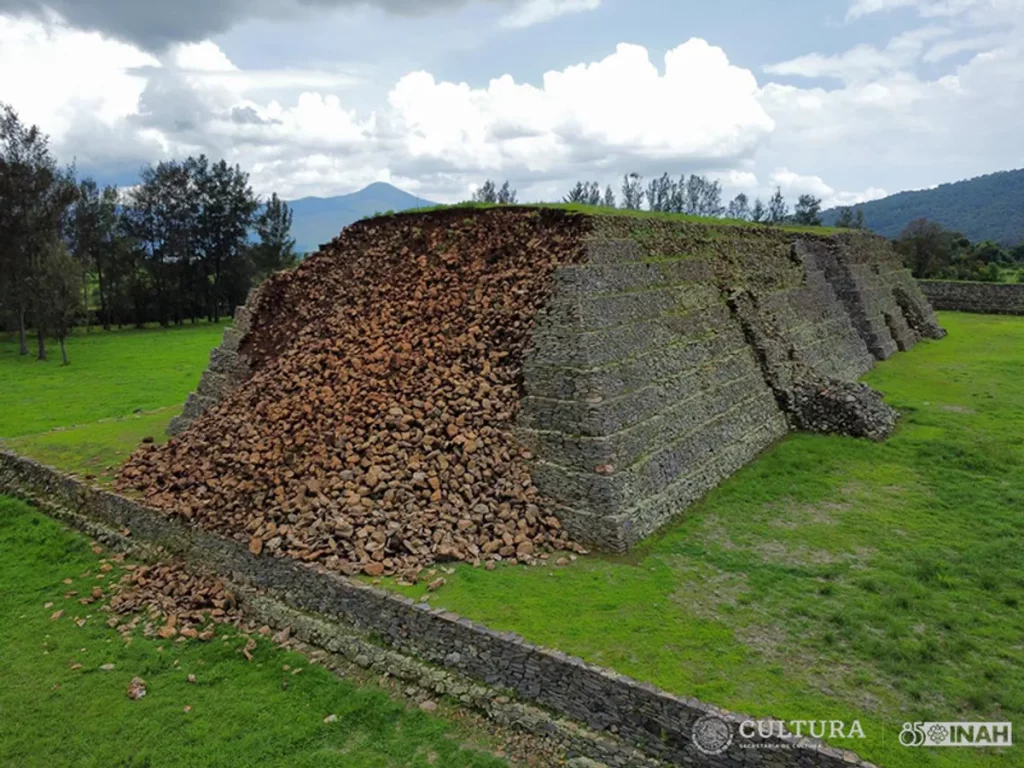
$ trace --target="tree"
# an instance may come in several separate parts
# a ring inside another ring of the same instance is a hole
[[[99,320],[105,330],[110,330],[112,312],[111,277],[117,252],[119,234],[118,229],[118,196],[116,188],[109,186],[101,191],[95,181],[88,178],[81,181],[78,186],[78,198],[72,213],[70,238],[73,255],[87,273],[92,273],[96,275],[99,304]]]
[[[71,254],[63,242],[55,238],[42,252],[39,267],[40,296],[45,301],[37,318],[40,327],[52,332],[59,342],[63,365],[68,365],[69,361],[65,342],[68,335],[83,315],[83,278],[79,262]],[[40,349],[40,360],[46,360],[45,343]]]
[[[672,194],[674,185],[667,173],[664,173],[660,178],[652,180],[648,186],[646,194],[649,206],[652,211],[667,212],[671,210]]]
[[[997,243],[989,240],[972,245],[972,257],[985,265],[1009,264],[1012,260],[1009,252]]]
[[[563,202],[573,204],[585,204],[587,196],[587,185],[583,182],[578,182],[563,199]]]
[[[28,354],[26,331],[29,316],[41,313],[39,269],[42,251],[58,232],[68,206],[73,200],[73,195],[66,184],[67,173],[60,172],[49,150],[48,137],[36,126],[26,127],[11,106],[0,104],[0,302],[9,309],[19,332],[20,355]],[[41,357],[45,358],[45,336],[36,323]]]
[[[471,201],[476,203],[497,204],[516,204],[517,192],[510,187],[510,183],[506,180],[499,190],[498,186],[492,180],[488,179],[482,186],[473,193]]]
[[[473,193],[472,198],[472,202],[481,203],[494,204],[498,202],[498,197],[497,188],[494,182],[488,179],[482,186]]]
[[[132,190],[125,205],[124,229],[133,240],[155,294],[158,321],[166,327],[172,320],[180,325],[186,317],[194,321],[203,313],[212,321],[218,321],[222,313],[243,301],[251,284],[252,268],[247,240],[258,204],[248,182],[248,175],[223,161],[211,164],[205,156],[180,161],[168,161],[142,170],[142,183]]]
[[[792,219],[793,223],[806,226],[820,226],[822,222],[820,216],[821,206],[822,200],[809,194],[801,194],[799,198],[794,210],[794,214]]]
[[[623,207],[628,210],[638,210],[642,207],[644,196],[643,177],[634,172],[624,176],[622,185]]]
[[[597,182],[577,182],[575,186],[571,189],[568,195],[563,198],[564,202],[568,203],[593,206],[600,206],[602,201],[600,186]]]
[[[954,247],[952,234],[944,230],[938,223],[921,218],[909,222],[895,242],[896,250],[902,255],[904,262],[915,277],[924,278],[936,276],[940,270],[951,265]]]
[[[751,220],[751,212],[749,206],[749,200],[746,194],[740,193],[730,202],[727,211],[726,216],[731,219],[747,221]]]
[[[230,308],[243,303],[251,285],[252,271],[248,258],[247,238],[259,203],[248,183],[248,175],[237,166],[229,166],[224,159],[208,167],[205,156],[186,161],[187,170],[192,176],[198,199],[187,203],[189,210],[194,210],[197,201],[196,228],[201,252],[202,268],[197,276],[209,290],[207,314],[214,322],[219,321],[222,307]]]
[[[722,205],[722,187],[719,181],[711,181],[703,177],[703,188],[701,196],[700,211],[700,215],[707,217],[720,217],[724,214],[725,209]]]
[[[499,191],[497,197],[497,202],[500,204],[515,204],[517,201],[517,194],[516,190],[511,188],[509,181],[506,180]]]
[[[751,211],[750,221],[757,223],[763,223],[767,221],[768,213],[766,208],[760,198],[756,198]]]
[[[274,193],[256,217],[254,225],[259,241],[250,248],[250,256],[257,279],[261,280],[273,272],[293,267],[296,263],[295,240],[290,235],[293,215],[288,205]]]
[[[692,174],[685,182],[681,179],[677,194],[680,211],[694,216],[711,217],[717,217],[722,215],[725,211],[721,203],[722,188],[720,182],[710,180],[703,175]]]
[[[686,209],[686,173],[679,177],[679,181],[672,181],[672,189],[669,194],[669,213],[683,213]]]
[[[602,202],[603,206],[609,208],[616,208],[616,200],[614,192],[611,186],[609,184],[606,188]]]
[[[174,312],[180,317],[181,302],[188,298],[193,317],[196,313],[195,300],[198,291],[209,305],[209,284],[195,280],[195,270],[199,257],[198,209],[200,202],[192,172],[197,165],[176,161],[168,161],[142,169],[142,182],[130,192],[125,211],[124,224],[127,233],[134,239],[155,294],[158,321],[164,326],[169,325]]]
[[[788,206],[781,192],[781,188],[777,187],[775,192],[769,201],[767,212],[767,221],[772,224],[779,224],[785,222],[789,217],[789,211]]]

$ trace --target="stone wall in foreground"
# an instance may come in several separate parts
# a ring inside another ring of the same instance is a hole
[[[747,718],[687,697],[677,696],[562,653],[534,645],[511,633],[495,631],[472,621],[287,558],[251,555],[246,546],[168,517],[127,498],[96,489],[29,460],[0,451],[0,491],[34,502],[44,511],[85,530],[112,545],[125,546],[138,541],[134,551],[181,559],[196,570],[212,573],[291,608],[333,621],[308,639],[332,650],[359,647],[351,642],[351,632],[377,640],[382,646],[467,678],[490,689],[490,699],[523,702],[571,720],[576,726],[552,718],[544,728],[576,733],[575,749],[615,767],[648,766],[653,760],[663,764],[723,768],[754,766],[761,768],[872,768],[853,753],[833,748],[816,739],[788,737],[750,740],[739,735],[736,725]],[[720,754],[707,755],[692,744],[693,724],[711,714],[732,727],[734,742]]]
[[[652,532],[792,429],[837,432],[880,439],[891,430],[896,416],[872,390],[852,383],[878,360],[912,346],[919,338],[943,335],[926,300],[885,239],[858,233],[835,235],[798,234],[777,228],[702,224],[630,217],[596,218],[585,263],[558,268],[549,302],[537,318],[532,346],[524,365],[525,395],[516,433],[537,457],[533,473],[539,488],[559,503],[559,517],[575,537],[605,549],[623,551]]]
[[[1024,315],[1024,283],[1012,284],[948,281],[920,280],[918,285],[935,309],[985,314],[1001,314]]]

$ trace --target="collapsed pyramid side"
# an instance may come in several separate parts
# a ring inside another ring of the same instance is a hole
[[[627,216],[590,216],[549,209],[514,208],[482,211],[457,210],[383,218],[351,227],[298,270],[272,278],[248,299],[179,420],[169,445],[141,450],[122,472],[122,486],[143,491],[151,503],[272,551],[324,562],[345,572],[411,573],[437,559],[530,559],[534,553],[583,542],[618,552],[633,546],[793,428],[884,439],[897,415],[857,379],[875,362],[924,338],[943,335],[926,300],[885,240],[864,234],[828,235],[769,228]]]

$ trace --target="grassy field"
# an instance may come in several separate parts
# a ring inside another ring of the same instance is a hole
[[[484,752],[486,736],[399,703],[377,686],[356,686],[299,656],[259,639],[251,662],[240,654],[247,641],[231,628],[221,628],[222,638],[206,643],[195,640],[180,643],[137,636],[127,646],[95,604],[82,607],[68,591],[88,593],[97,583],[99,559],[86,540],[17,501],[0,497],[0,680],[0,766],[255,766],[384,768],[394,766],[457,766],[495,768],[506,763]],[[134,702],[125,695],[129,683],[136,675],[146,681],[147,696]],[[62,608],[65,615],[53,621],[51,615]]]
[[[628,557],[588,556],[564,568],[500,568],[493,572],[458,566],[430,602],[675,691],[756,715],[806,719],[860,719],[868,738],[838,743],[888,767],[1024,766],[1024,750],[910,750],[898,746],[897,734],[906,720],[1010,720],[1024,730],[1024,355],[1024,318],[944,314],[940,318],[951,334],[880,364],[866,379],[905,413],[899,431],[884,445],[837,437],[794,435],[777,445]],[[218,333],[185,329],[167,332],[167,341],[182,342],[178,364],[153,344],[113,336],[71,347],[73,365],[41,369],[39,383],[84,369],[94,353],[129,383],[122,388],[135,394],[131,407],[120,406],[100,389],[64,386],[84,399],[73,413],[123,418],[137,407],[167,409],[129,421],[94,422],[75,429],[7,441],[14,448],[69,470],[116,464],[142,434],[158,433],[197,379]],[[167,385],[159,398],[137,379],[194,359],[177,395]],[[17,405],[0,413],[0,436],[28,418]],[[15,380],[15,367],[35,364],[0,355],[0,381]],[[145,366],[128,365],[129,349],[153,356]],[[40,390],[26,385],[24,398]],[[86,422],[80,415],[63,424]],[[421,596],[423,587],[403,591]]]
[[[48,362],[37,361],[34,355],[19,357],[15,342],[0,343],[0,389],[5,407],[0,408],[0,442],[9,449],[70,472],[96,475],[99,480],[110,480],[115,467],[147,436],[162,440],[167,423],[176,415],[208,362],[210,350],[220,342],[224,325],[206,323],[161,329],[79,332],[68,341],[70,366],[61,366],[58,354]]]
[[[430,602],[663,687],[755,715],[805,719],[860,719],[868,738],[838,743],[886,766],[1024,766],[1024,749],[994,750],[951,749],[909,750],[896,741],[903,721],[1010,720],[1024,730],[1024,368],[1024,318],[942,314],[949,338],[925,343],[878,366],[866,379],[906,415],[896,434],[884,445],[840,437],[792,435],[717,489],[662,534],[625,558],[585,557],[567,567],[476,569],[459,566]],[[420,596],[423,586],[402,591]]]

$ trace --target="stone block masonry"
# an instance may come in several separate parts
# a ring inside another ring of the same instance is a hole
[[[895,425],[896,415],[875,392],[853,382],[878,360],[912,346],[919,338],[943,336],[927,303],[885,240],[864,234],[806,235],[771,228],[705,224],[630,217],[598,218],[588,235],[586,260],[556,269],[550,299],[538,315],[524,366],[524,394],[516,436],[538,456],[532,472],[539,489],[557,501],[559,517],[575,537],[608,550],[623,551],[649,534],[793,428],[883,439]]]
[[[236,309],[232,325],[225,329],[220,346],[211,351],[209,367],[203,373],[197,390],[189,395],[180,415],[171,420],[166,432],[173,436],[185,429],[205,411],[225,397],[230,391],[248,378],[251,372],[249,357],[241,345],[250,330],[253,313],[260,299],[259,287],[249,292],[246,304]]]
[[[513,634],[499,631],[287,557],[255,556],[243,544],[202,530],[124,497],[93,488],[32,461],[0,451],[0,491],[32,501],[44,511],[74,525],[112,546],[131,549],[135,556],[181,559],[195,570],[219,576],[242,589],[242,609],[270,618],[276,615],[302,633],[303,639],[333,652],[351,654],[356,664],[380,664],[393,674],[412,675],[461,693],[459,699],[483,701],[488,715],[556,737],[573,751],[617,768],[676,764],[712,768],[874,768],[854,753],[832,747],[814,738],[781,736],[746,739],[736,726],[748,718],[687,697],[677,696],[554,650],[538,647]],[[693,727],[702,717],[714,715],[732,727],[732,744],[719,754],[705,754],[692,743]],[[474,690],[453,681],[452,675],[475,683]]]
[[[1014,284],[921,280],[918,284],[922,292],[936,309],[985,314],[997,314],[1024,315],[1024,284]]]

